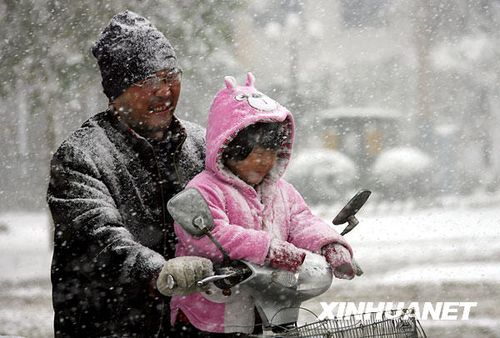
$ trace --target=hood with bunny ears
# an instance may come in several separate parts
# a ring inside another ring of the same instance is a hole
[[[210,108],[206,132],[206,169],[210,170],[221,179],[239,185],[243,182],[229,171],[222,163],[222,153],[226,145],[242,130],[248,126],[260,122],[286,122],[288,136],[278,151],[278,157],[276,165],[265,180],[277,181],[283,174],[290,159],[294,137],[295,124],[291,113],[277,102],[257,90],[254,86],[255,79],[253,74],[249,72],[244,86],[237,85],[236,80],[232,77],[226,76],[224,80],[226,87],[217,93]]]

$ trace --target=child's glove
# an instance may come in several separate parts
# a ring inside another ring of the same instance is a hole
[[[334,276],[340,279],[353,279],[355,275],[355,270],[350,253],[345,247],[340,244],[336,243],[330,243],[332,244],[325,245],[322,249],[322,253],[326,260],[330,265],[334,274]]]
[[[306,254],[304,251],[299,249],[292,244],[288,242],[276,239],[272,239],[268,255],[269,265],[274,268],[281,269],[293,272],[297,272],[300,266],[305,260]]]
[[[156,287],[159,292],[165,296],[180,295],[187,295],[196,292],[202,291],[203,290],[197,287],[196,282],[204,278],[214,274],[212,262],[208,259],[200,257],[190,256],[180,256],[166,261],[156,281]]]

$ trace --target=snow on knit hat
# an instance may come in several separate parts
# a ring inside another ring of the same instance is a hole
[[[177,68],[177,60],[174,49],[166,37],[160,32],[145,18],[131,11],[125,11],[114,16],[92,48],[92,53],[96,57],[102,76],[102,85],[106,96],[112,101],[119,96],[131,85],[162,69]]]

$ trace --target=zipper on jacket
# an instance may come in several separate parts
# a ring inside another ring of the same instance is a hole
[[[180,185],[181,187],[181,176],[179,172],[178,165],[177,156],[180,152],[183,145],[186,139],[184,138],[177,146],[173,154],[173,160],[174,170],[176,174],[179,187]]]
[[[161,173],[160,167],[158,161],[157,153],[152,145],[152,151],[158,177],[158,183],[160,191],[161,198],[162,216],[161,220],[162,222],[162,227],[164,231],[163,237],[164,241],[163,246],[163,255],[165,255],[167,250],[168,241],[166,223],[166,214],[165,197],[165,193],[163,185],[165,180]]]
[[[178,168],[177,158],[178,150],[180,148],[177,148],[173,155],[173,164],[177,179],[179,186],[181,186],[181,179]]]
[[[163,185],[165,181],[165,179],[162,175],[160,170],[159,159],[156,152],[154,147],[152,145],[151,147],[158,177],[159,181],[159,185],[161,198],[162,210],[162,227],[164,231],[163,236],[163,255],[165,259],[169,259],[165,256],[167,253],[168,245],[168,231],[166,223],[166,212],[167,214],[165,199],[165,193]],[[178,184],[180,187],[181,183],[177,162],[177,155],[184,142],[181,142],[177,147],[172,157],[174,168],[177,178]],[[169,319],[165,319],[165,308],[166,302],[163,300],[161,312],[160,317],[160,325],[157,333],[157,337],[162,332],[163,328],[163,321]]]
[[[156,170],[158,177],[158,182],[160,191],[161,199],[162,215],[161,222],[162,220],[163,238],[163,252],[162,254],[166,260],[165,255],[167,251],[168,239],[167,229],[166,227],[165,200],[163,184],[164,180],[162,176],[157,158],[157,154],[153,146],[150,147],[153,153],[153,157],[156,168]],[[163,321],[169,319],[165,319],[165,309],[166,303],[164,299],[162,299],[162,304],[160,316],[160,321],[158,330],[156,334],[157,338],[163,330]]]

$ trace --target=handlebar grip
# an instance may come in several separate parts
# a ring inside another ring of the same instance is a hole
[[[212,282],[226,278],[230,277],[234,274],[226,274],[222,275],[218,275],[210,276],[196,282],[197,287],[201,287],[205,286],[209,283]],[[168,274],[165,278],[166,278],[166,287],[171,290],[174,289],[177,285],[172,275]]]
[[[358,277],[364,274],[364,272],[361,268],[357,262],[353,257],[352,259],[352,263],[354,267],[356,276],[358,276]]]

